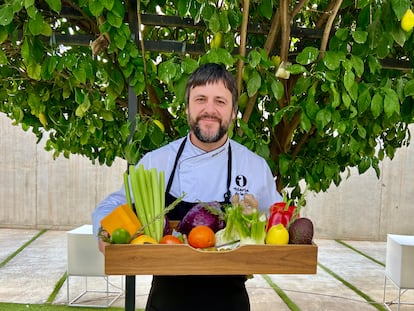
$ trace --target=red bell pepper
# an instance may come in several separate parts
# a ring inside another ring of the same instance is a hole
[[[277,202],[272,205],[269,209],[270,213],[266,229],[267,232],[273,225],[282,224],[287,228],[295,212],[296,207],[294,205],[290,205],[284,202]]]

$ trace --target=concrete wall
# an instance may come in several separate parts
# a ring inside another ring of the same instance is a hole
[[[90,215],[95,206],[108,194],[122,186],[122,174],[126,167],[125,161],[119,160],[109,167],[94,165],[86,158],[72,155],[69,161],[62,156],[54,161],[51,152],[44,151],[44,143],[37,144],[34,135],[30,132],[25,132],[19,127],[12,125],[12,121],[0,112],[0,227],[27,228],[49,228],[67,230],[90,222]],[[326,193],[316,194],[308,193],[306,206],[301,215],[311,218],[315,225],[316,237],[325,238],[376,240],[386,240],[386,233],[405,234],[414,234],[412,201],[414,203],[414,162],[409,159],[414,153],[414,146],[400,150],[393,161],[386,160],[382,164],[382,174],[379,180],[372,170],[360,176],[355,170],[351,170],[351,176],[338,187],[331,187]]]

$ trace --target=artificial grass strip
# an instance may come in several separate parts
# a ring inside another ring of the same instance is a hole
[[[40,231],[33,237],[28,241],[25,243],[14,252],[10,255],[4,260],[0,263],[0,268],[4,267],[6,264],[16,256],[24,249],[34,241],[42,235],[47,231],[47,229],[43,229]]]
[[[335,239],[336,242],[354,251],[363,256],[380,265],[384,267],[385,267],[385,264],[383,262],[379,261],[376,259],[372,257],[357,249],[343,241],[338,239]]]
[[[63,285],[67,278],[67,272],[65,272],[55,285],[54,289],[47,299],[46,303],[51,304],[55,299]]]
[[[266,281],[275,291],[288,307],[290,310],[295,311],[299,311],[301,310],[286,294],[281,288],[274,283],[268,275],[261,275]]]
[[[322,264],[318,262],[318,266],[321,268],[330,275],[339,281],[352,290],[357,294],[367,301],[367,302],[378,310],[383,311],[388,311],[388,309],[386,308],[380,303],[375,302],[373,299],[353,285],[328,268]]]
[[[97,310],[97,307],[80,307],[61,305],[39,304],[24,304],[4,303],[0,303],[0,310],[15,311],[23,311],[21,310],[28,311],[78,311]],[[99,308],[100,310],[121,311],[124,309],[116,307],[109,307],[107,308]],[[144,311],[140,309],[136,311]]]

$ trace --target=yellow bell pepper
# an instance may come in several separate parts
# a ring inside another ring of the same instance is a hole
[[[115,208],[111,213],[104,217],[101,221],[101,225],[110,235],[116,228],[123,228],[127,230],[131,235],[131,236],[136,233],[138,229],[142,227],[142,226],[137,216],[130,207],[127,203]]]

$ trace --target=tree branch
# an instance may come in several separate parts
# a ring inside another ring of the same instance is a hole
[[[325,27],[324,32],[321,43],[320,52],[318,58],[319,61],[324,55],[326,51],[326,47],[328,42],[332,26],[340,7],[342,3],[342,0],[337,0],[331,12]]]
[[[281,50],[280,54],[281,60],[282,61],[286,63],[288,59],[289,46],[290,38],[290,27],[289,6],[289,0],[281,0],[280,3],[280,9],[281,31]]]
[[[242,23],[240,31],[240,41],[239,54],[243,57],[247,56],[246,55],[246,51],[247,31],[249,12],[250,0],[244,0],[243,3],[243,16]],[[238,62],[237,77],[238,94],[240,97],[240,92],[242,85],[242,76],[244,64],[244,62],[242,58],[240,58]]]
[[[277,34],[279,33],[280,23],[280,19],[279,8],[273,16],[271,28],[268,35],[265,43],[264,48],[268,54],[269,54],[276,40]],[[242,120],[247,123],[249,120],[256,102],[257,98],[257,92],[256,94],[249,98],[249,99],[243,114]],[[240,128],[239,131],[239,135],[242,135],[242,132]],[[239,74],[241,75],[242,73],[239,69]]]

